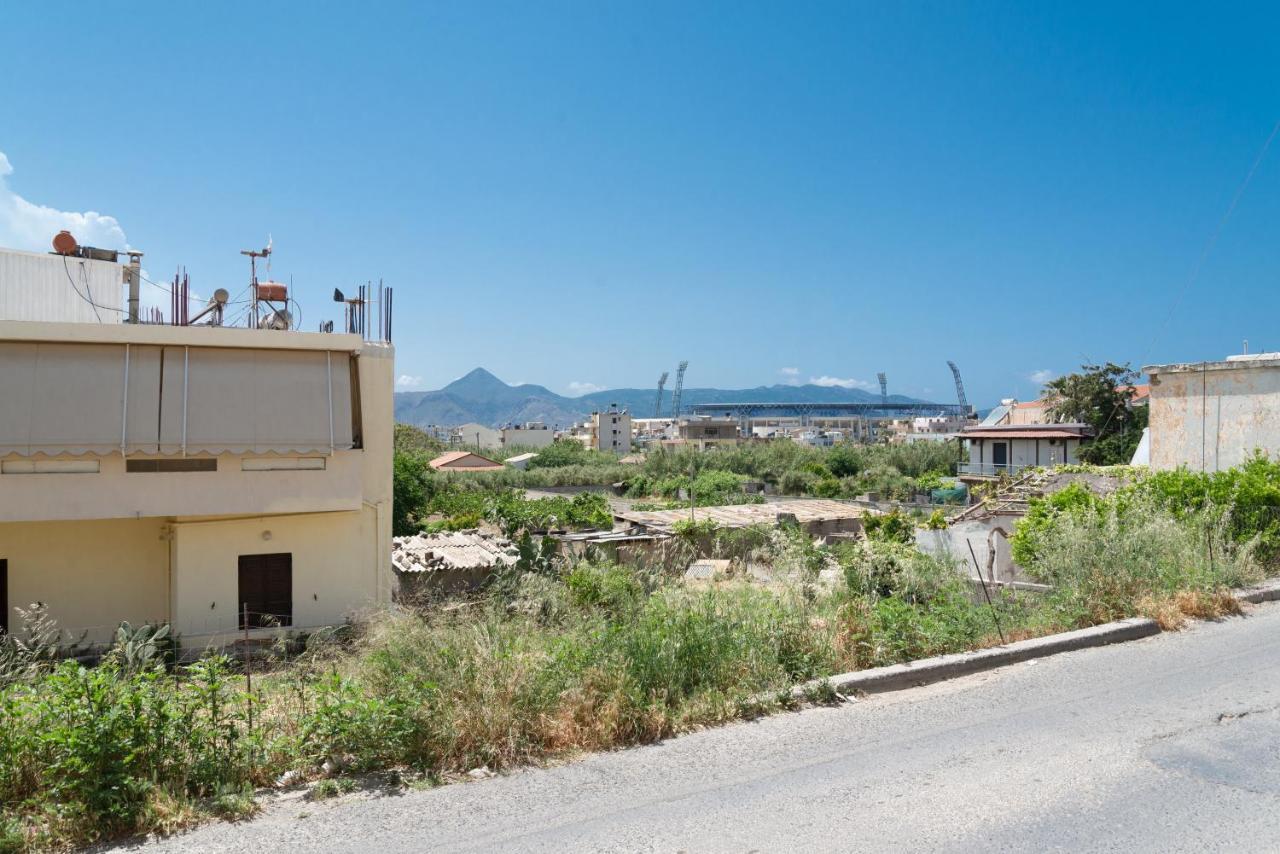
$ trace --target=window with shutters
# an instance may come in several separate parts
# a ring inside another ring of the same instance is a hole
[[[239,597],[236,608],[240,611],[240,628],[245,628],[246,609],[249,628],[292,625],[292,553],[239,555]]]

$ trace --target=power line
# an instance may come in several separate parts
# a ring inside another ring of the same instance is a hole
[[[1255,175],[1276,136],[1280,131],[1280,121],[1277,121],[1258,154],[1244,179],[1238,187],[1228,207],[1204,246],[1191,272],[1176,298],[1171,305],[1163,322],[1154,335],[1143,357],[1144,361],[1151,354],[1158,339],[1162,334],[1187,293],[1198,278],[1205,263],[1215,247],[1221,234]]]
[[[112,311],[122,314],[125,312],[121,309],[99,304],[93,300],[90,288],[86,277],[84,282],[86,291],[88,295],[81,293],[70,271],[66,256],[63,256],[64,266],[64,270],[71,286],[76,295],[90,305],[93,309],[98,322],[102,322],[98,309]]]

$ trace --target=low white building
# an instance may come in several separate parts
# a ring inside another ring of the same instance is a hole
[[[1071,424],[1030,424],[975,427],[964,430],[958,435],[969,444],[969,462],[960,464],[958,474],[963,479],[978,479],[996,477],[1002,474],[1015,474],[1026,468],[1077,463],[1080,444],[1091,436],[1091,429],[1086,424]]]

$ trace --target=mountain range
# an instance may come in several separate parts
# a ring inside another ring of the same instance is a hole
[[[452,426],[471,423],[494,426],[540,420],[553,428],[564,428],[614,404],[629,410],[634,417],[653,416],[656,389],[617,389],[594,392],[577,397],[565,397],[536,384],[508,385],[483,368],[477,368],[439,390],[396,392],[394,406],[396,422],[421,426]],[[880,396],[863,390],[831,386],[779,384],[746,389],[685,388],[682,393],[682,408],[701,403],[769,402],[875,402]],[[673,390],[667,388],[663,393],[662,414],[670,415]],[[912,398],[892,394],[888,399],[897,402],[920,402]]]

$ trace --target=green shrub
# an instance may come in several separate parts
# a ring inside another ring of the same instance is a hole
[[[881,515],[866,515],[862,517],[862,521],[865,535],[869,540],[885,542],[893,542],[909,544],[914,542],[914,523],[897,508],[889,513]]]

